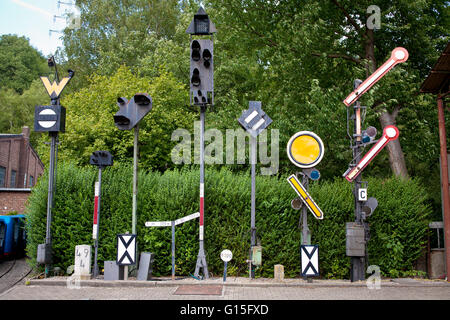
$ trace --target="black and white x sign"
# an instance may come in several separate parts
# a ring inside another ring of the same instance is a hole
[[[319,276],[318,250],[318,246],[316,245],[301,245],[301,255],[302,275],[303,277],[310,276]]]
[[[136,235],[132,234],[117,234],[117,258],[116,263],[119,265],[132,265],[136,264]]]

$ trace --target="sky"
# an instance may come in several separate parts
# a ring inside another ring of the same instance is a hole
[[[31,45],[42,53],[46,58],[55,52],[58,46],[62,48],[62,42],[59,38],[62,34],[54,32],[50,32],[50,30],[56,30],[60,31],[66,27],[66,18],[56,18],[53,16],[63,16],[66,11],[73,11],[77,9],[73,6],[67,5],[62,3],[75,3],[75,0],[0,0],[0,35],[7,34],[15,34],[29,38]],[[58,2],[62,2],[60,5],[58,9]]]

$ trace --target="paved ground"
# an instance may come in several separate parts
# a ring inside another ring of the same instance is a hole
[[[136,281],[134,277],[124,281],[106,281],[102,279],[80,280],[73,277],[52,277],[44,279],[38,279],[29,275],[30,270],[24,259],[14,261],[7,261],[0,264],[0,300],[179,300],[209,300],[226,301],[249,300],[419,300],[450,300],[450,283],[443,280],[401,279],[383,279],[379,284],[379,289],[370,289],[365,281],[352,283],[347,280],[314,280],[310,283],[302,279],[286,279],[280,282],[273,279],[260,278],[251,280],[244,277],[228,277],[225,283],[222,278],[214,278],[206,280],[197,280],[191,277],[179,278],[172,280],[168,278],[159,278],[148,281]],[[180,295],[175,292],[180,288],[179,292],[190,293]]]
[[[16,286],[0,295],[0,300],[112,300],[233,300],[450,300],[450,287],[415,286],[411,287],[382,287],[378,290],[372,290],[362,287],[253,287],[224,286],[221,295],[173,295],[177,287],[172,286],[162,287],[82,287],[78,289],[69,289],[63,286],[45,286],[31,285],[27,286],[22,284]]]
[[[54,277],[46,279],[34,279],[28,280],[27,285],[23,282],[0,294],[0,300],[127,300],[270,300],[450,300],[450,283],[443,281],[404,279],[382,280],[379,289],[369,289],[365,282],[352,283],[348,281],[326,280],[314,280],[312,284],[300,279],[288,279],[282,282],[276,282],[272,279],[262,279],[250,280],[246,278],[228,278],[224,284],[221,278],[200,281],[190,278],[186,278],[178,280],[142,281],[131,280],[125,281],[85,280],[77,282],[67,277]],[[198,291],[188,295],[174,295],[175,291],[181,286],[187,285],[197,287]],[[218,286],[223,286],[220,295],[201,295],[208,286]]]

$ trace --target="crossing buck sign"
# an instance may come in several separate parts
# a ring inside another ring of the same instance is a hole
[[[136,234],[117,234],[117,257],[116,261],[117,265],[132,265],[136,264]]]
[[[318,246],[316,245],[301,245],[301,272],[303,277],[314,276],[319,276],[319,267]]]

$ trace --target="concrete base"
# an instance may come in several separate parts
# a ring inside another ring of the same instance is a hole
[[[92,278],[92,274],[82,274],[80,275],[74,275],[76,276],[81,280],[90,280]]]
[[[283,281],[284,279],[284,266],[279,264],[274,266],[274,280],[277,281]]]
[[[446,273],[445,266],[445,249],[432,249],[430,255],[430,265],[431,271],[430,269],[429,275],[431,279],[436,279],[441,277]]]
[[[124,280],[124,267],[122,266],[118,266],[116,262],[117,261],[104,261],[104,280]]]

